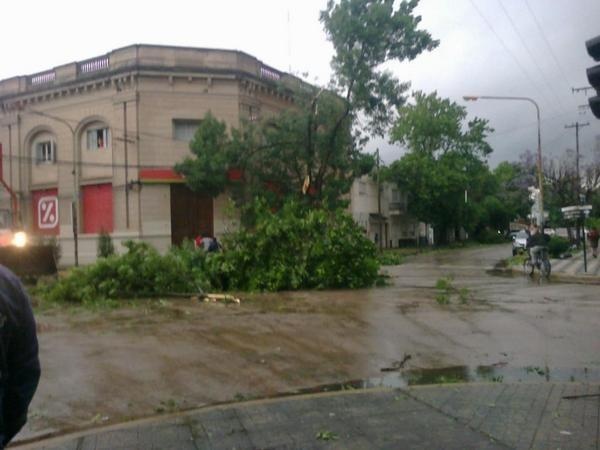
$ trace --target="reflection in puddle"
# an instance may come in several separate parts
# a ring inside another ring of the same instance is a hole
[[[534,366],[520,368],[504,366],[478,366],[474,367],[464,366],[453,366],[439,369],[413,369],[387,373],[381,376],[332,384],[322,385],[313,388],[301,389],[295,393],[301,394],[339,391],[380,387],[393,388],[404,388],[420,385],[445,384],[471,382],[561,382],[575,382],[596,381],[600,380],[600,369],[567,369],[563,368],[551,369]]]
[[[502,278],[513,279],[522,279],[524,284],[532,284],[541,285],[557,284],[560,282],[551,276],[547,279],[539,276],[537,272],[532,276],[526,274],[519,270],[515,271],[503,269],[492,269],[486,271],[486,274],[496,277]]]

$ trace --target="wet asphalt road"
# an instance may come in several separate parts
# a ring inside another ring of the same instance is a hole
[[[600,381],[600,286],[546,282],[524,276],[497,276],[490,272],[500,260],[511,255],[510,245],[426,253],[410,259],[403,265],[385,268],[391,279],[388,287],[349,291],[321,291],[244,295],[241,305],[206,304],[186,299],[142,303],[135,307],[104,311],[41,311],[37,315],[43,372],[41,383],[31,408],[30,421],[21,438],[105,424],[238,399],[261,398],[327,384],[403,387],[412,384],[468,380],[537,381]],[[438,305],[436,283],[439,278],[451,278],[449,304]],[[404,360],[402,371],[381,372],[383,368],[394,368]]]
[[[389,289],[401,299],[416,289],[427,291],[441,277],[451,277],[454,286],[469,290],[469,302],[463,305],[456,298],[447,306],[434,306],[431,310],[413,314],[405,314],[406,321],[401,325],[410,327],[407,334],[419,350],[429,349],[427,357],[433,366],[439,367],[465,364],[469,366],[486,365],[518,368],[535,367],[550,367],[558,378],[567,378],[586,369],[597,372],[600,368],[600,335],[597,331],[600,323],[600,286],[562,283],[531,278],[518,273],[511,275],[494,274],[493,269],[500,260],[510,256],[510,245],[502,245],[449,252],[441,252],[422,255],[403,265],[387,268],[395,285]],[[395,342],[394,333],[388,331],[398,326],[390,324],[379,327],[381,344]],[[404,302],[394,301],[390,298],[390,308],[401,307]],[[379,309],[375,314],[385,321],[386,312]],[[436,346],[440,340],[444,340],[444,346]],[[403,305],[406,311],[410,310],[410,305]],[[413,313],[421,307],[415,306]]]

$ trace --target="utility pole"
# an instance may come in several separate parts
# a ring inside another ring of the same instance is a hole
[[[581,193],[580,163],[579,146],[579,129],[586,126],[589,126],[589,122],[583,123],[576,122],[570,125],[565,125],[565,129],[570,129],[575,128],[576,133],[576,167],[577,197],[580,205],[584,205],[584,199]],[[578,220],[577,235],[578,244],[582,242],[584,254],[584,269],[587,273],[587,263],[585,239],[585,231],[584,222],[581,218]]]
[[[580,173],[580,166],[579,162],[580,158],[579,153],[579,129],[586,126],[590,126],[589,122],[583,123],[576,122],[576,123],[569,125],[565,125],[565,129],[570,129],[575,128],[576,134],[576,166],[577,188],[577,194],[579,198],[581,184]]]
[[[377,147],[376,152],[376,157],[377,179],[377,192],[378,210],[379,232],[379,243],[380,251],[384,250],[383,249],[383,228],[381,208],[381,195],[380,172],[380,157],[379,150]]]

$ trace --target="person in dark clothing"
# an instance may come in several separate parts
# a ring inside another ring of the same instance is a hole
[[[38,346],[35,323],[29,298],[18,278],[8,269],[0,265],[0,450],[4,448],[21,429],[27,420],[27,410],[37,388],[40,376],[40,366],[38,356]]]
[[[213,237],[209,243],[207,251],[210,252],[217,252],[221,250],[221,246],[216,237]]]
[[[592,249],[592,254],[594,258],[597,258],[598,252],[598,245],[600,237],[600,233],[598,231],[597,227],[593,226],[591,229],[588,233],[588,239],[590,243],[590,245]]]
[[[547,246],[550,238],[547,234],[540,232],[537,225],[532,225],[530,231],[530,235],[527,240],[527,247],[529,250],[531,257],[533,263],[536,264],[539,258],[541,252],[543,248]]]

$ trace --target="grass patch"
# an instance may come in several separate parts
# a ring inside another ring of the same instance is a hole
[[[339,439],[339,437],[336,433],[326,430],[321,430],[323,431],[319,431],[316,435],[316,440],[329,441],[333,441]]]
[[[505,260],[507,261],[506,265],[509,267],[522,267],[525,262],[529,257],[529,256],[526,252],[522,252]]]
[[[462,304],[466,304],[472,299],[472,292],[466,287],[456,287],[453,283],[454,279],[452,275],[440,278],[436,281],[435,288],[437,291],[435,298],[436,302],[440,305],[447,305],[451,303],[452,299],[457,299]]]

